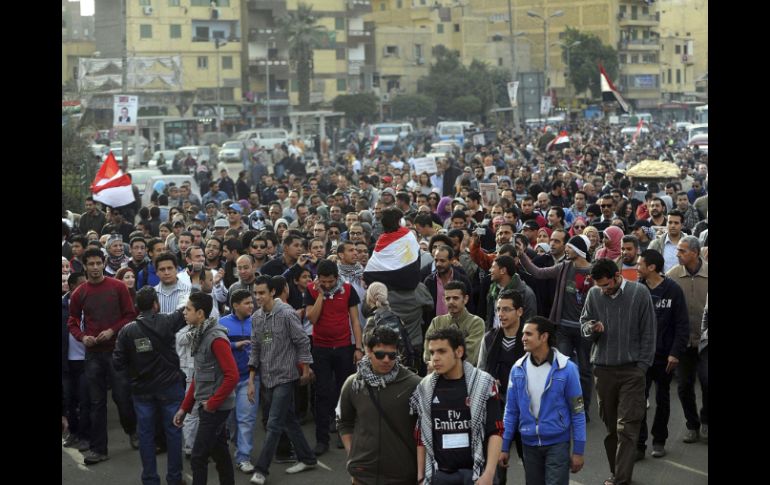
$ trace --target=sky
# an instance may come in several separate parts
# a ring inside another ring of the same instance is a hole
[[[94,14],[94,0],[82,0],[80,1],[81,5],[81,15],[85,16],[89,16]]]

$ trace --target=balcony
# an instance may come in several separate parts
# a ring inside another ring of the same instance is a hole
[[[272,91],[269,96],[269,105],[272,107],[285,106],[289,106],[289,96],[288,92],[282,91],[280,92],[276,91]],[[254,97],[254,103],[266,105],[268,104],[268,97],[266,93],[256,93]]]
[[[247,3],[247,8],[250,10],[268,10],[281,14],[287,12],[287,6],[285,0],[249,0]]]
[[[355,14],[363,14],[372,12],[372,5],[370,0],[348,0],[347,3],[348,12]]]
[[[658,39],[631,39],[627,40],[620,40],[618,43],[618,51],[660,51],[660,43]]]
[[[367,29],[361,30],[349,29],[347,35],[347,40],[349,45],[353,44],[364,43],[362,44],[372,43],[374,38],[372,31]]]
[[[623,28],[626,27],[657,27],[660,21],[658,13],[652,14],[632,14],[627,12],[625,13],[619,13],[618,16],[619,27]]]
[[[249,42],[266,42],[272,37],[277,40],[278,37],[278,32],[277,28],[273,27],[261,28],[255,28],[253,27],[249,29],[249,36],[248,38]]]
[[[695,63],[695,56],[691,54],[682,54],[682,63],[686,65],[694,65]]]
[[[284,79],[289,77],[290,69],[288,59],[267,59],[263,57],[261,58],[253,58],[249,59],[249,66],[253,68],[257,68],[260,75],[266,74],[268,63],[271,76]]]

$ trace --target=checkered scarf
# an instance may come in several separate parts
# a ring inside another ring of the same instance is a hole
[[[471,445],[474,461],[472,478],[475,484],[483,472],[485,462],[483,446],[484,440],[484,431],[486,420],[486,403],[489,398],[495,395],[497,391],[493,377],[489,374],[476,368],[467,361],[463,361],[463,368],[468,394],[470,398],[471,420]],[[431,484],[432,476],[439,466],[435,460],[432,435],[431,403],[438,377],[438,373],[434,372],[423,378],[410,398],[410,414],[418,416],[421,438],[426,451],[424,485]]]
[[[354,392],[360,392],[366,384],[374,388],[384,388],[395,380],[399,372],[400,368],[399,363],[400,357],[396,357],[395,365],[389,373],[382,375],[376,374],[373,370],[371,361],[368,354],[361,359],[357,365],[357,372],[352,384],[352,388]]]

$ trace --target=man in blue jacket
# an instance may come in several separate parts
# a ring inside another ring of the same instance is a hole
[[[582,469],[584,462],[583,456],[586,442],[586,425],[582,392],[577,366],[556,349],[556,325],[545,317],[535,316],[524,325],[522,340],[526,354],[514,364],[510,376],[504,418],[503,442],[500,465],[507,468],[511,443],[515,429],[521,433],[523,444],[523,458],[527,485],[567,485],[569,481],[569,471],[576,473]],[[570,441],[573,448],[570,456]]]
[[[249,370],[248,363],[251,350],[252,315],[254,311],[254,305],[251,293],[245,289],[236,289],[231,296],[232,313],[220,319],[219,324],[227,328],[231,349],[239,371],[239,380],[235,390],[235,407],[230,415],[228,425],[232,436],[236,435],[236,453],[235,457],[236,467],[244,473],[251,473],[255,470],[250,460],[254,440],[253,438],[258,406],[258,393],[254,403],[250,402],[248,398],[248,384]]]

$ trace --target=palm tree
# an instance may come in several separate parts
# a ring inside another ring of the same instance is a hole
[[[289,12],[278,20],[279,33],[288,43],[290,60],[296,69],[299,92],[299,107],[301,111],[309,108],[310,88],[310,80],[312,72],[313,49],[320,46],[323,38],[326,34],[326,28],[316,24],[317,19],[312,10],[312,6],[299,2],[296,12]]]

